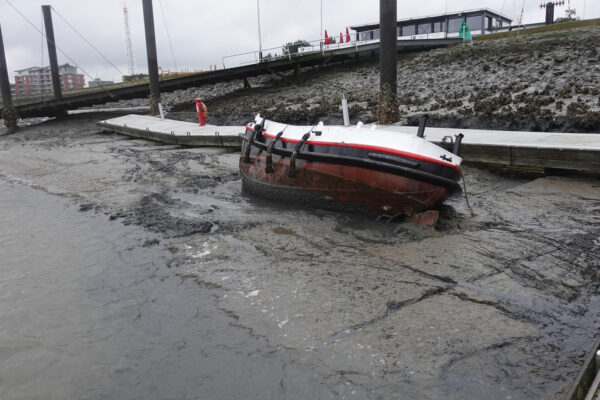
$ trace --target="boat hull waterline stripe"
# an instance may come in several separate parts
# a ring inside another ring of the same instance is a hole
[[[310,139],[305,142],[307,144],[346,148],[351,148],[392,154],[420,161],[423,161],[440,165],[454,170],[459,176],[461,175],[460,168],[456,165],[450,162],[422,155],[391,148],[371,145],[339,142],[329,142]],[[299,139],[295,139],[282,137],[279,140],[283,142],[296,143],[300,141]],[[271,134],[265,131],[260,134],[270,139],[275,139],[276,135]],[[255,132],[252,126],[246,126],[246,129]]]

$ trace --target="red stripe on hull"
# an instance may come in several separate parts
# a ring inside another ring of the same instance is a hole
[[[462,176],[460,168],[452,163],[422,155],[391,148],[371,145],[336,142],[326,142],[313,139],[314,140],[307,140],[306,144],[347,148],[352,148],[373,151],[391,154],[409,158],[414,160],[427,162],[453,169],[460,178]],[[281,137],[279,140],[290,143],[297,143],[299,140]],[[271,139],[273,139],[277,136],[264,131],[261,134]],[[255,130],[251,127],[246,125],[246,129],[253,131]]]
[[[289,177],[289,158],[274,158],[274,172],[266,173],[265,156],[254,156],[249,163],[240,160],[240,170],[244,179],[244,188],[252,193],[262,197],[289,202],[314,203],[328,207],[345,208],[369,210],[380,213],[403,214],[410,215],[425,210],[438,208],[448,196],[448,192],[445,188],[416,180],[384,172],[350,166],[308,162],[301,160],[296,161],[297,176]]]

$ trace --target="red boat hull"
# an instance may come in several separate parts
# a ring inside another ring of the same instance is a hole
[[[321,207],[330,208],[369,210],[378,213],[411,215],[426,210],[438,208],[449,195],[447,188],[396,174],[360,167],[318,162],[311,162],[296,159],[295,174],[289,174],[289,157],[273,156],[273,171],[267,174],[264,154],[253,154],[249,162],[244,161],[244,155],[240,160],[240,169],[243,179],[243,187],[245,191],[258,196],[276,201],[299,203]]]

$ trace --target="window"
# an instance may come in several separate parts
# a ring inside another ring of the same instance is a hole
[[[482,28],[482,19],[481,15],[476,15],[478,16],[471,16],[467,17],[466,22],[470,30],[481,30]]]
[[[415,25],[405,25],[407,26],[402,26],[402,36],[410,36],[415,34]]]
[[[448,25],[448,32],[459,32],[461,24],[462,18],[453,18],[449,20]]]
[[[438,21],[440,22],[435,22],[433,25],[433,32],[444,32],[445,30],[445,22],[443,21]]]
[[[431,23],[422,23],[417,25],[417,34],[424,34],[431,33]]]

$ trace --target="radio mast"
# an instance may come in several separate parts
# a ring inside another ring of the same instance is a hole
[[[126,40],[127,57],[128,63],[128,73],[130,76],[135,74],[134,69],[134,64],[132,46],[128,16],[128,10],[125,2],[123,7],[124,17],[124,21]]]

